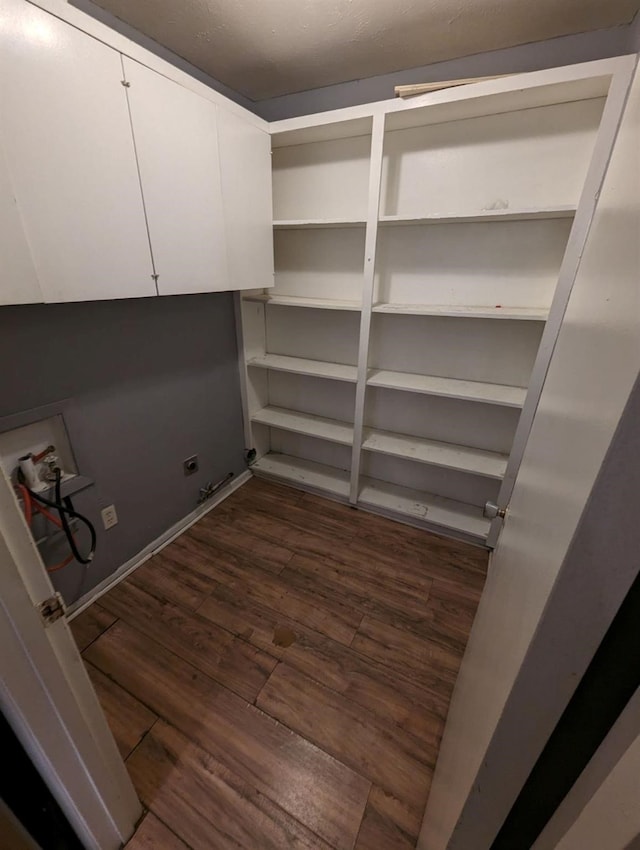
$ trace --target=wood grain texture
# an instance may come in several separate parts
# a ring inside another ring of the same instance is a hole
[[[100,669],[246,782],[337,848],[353,847],[371,784],[347,766],[231,692],[177,656],[126,624],[120,622],[89,648],[87,658]]]
[[[469,545],[472,555],[461,556],[447,551],[441,539],[432,549],[430,541],[424,541],[423,548],[413,542],[408,542],[398,535],[370,533],[356,538],[346,552],[341,551],[339,559],[348,565],[364,562],[371,562],[382,568],[399,570],[426,578],[435,579],[439,578],[481,591],[486,577],[487,553]],[[485,565],[484,569],[478,569],[476,551],[480,551]]]
[[[165,549],[146,562],[130,575],[129,582],[151,593],[160,598],[164,598],[191,610],[197,609],[207,596],[210,590],[211,582],[207,578],[185,568],[179,563],[171,559],[169,550]]]
[[[151,812],[147,812],[133,837],[126,845],[126,850],[190,850],[188,846]]]
[[[239,695],[250,701],[254,700],[276,663],[272,657],[207,620],[159,598],[131,583],[116,586],[104,599],[104,603],[109,611],[152,639],[160,641],[166,648]]]
[[[197,611],[200,615],[218,624],[229,631],[241,637],[279,659],[287,649],[275,643],[275,632],[277,628],[290,628],[296,633],[310,630],[299,622],[272,608],[257,602],[246,594],[238,593],[236,589],[224,583],[218,583]]]
[[[282,578],[292,586],[309,593],[320,593],[341,595],[347,603],[362,612],[385,617],[394,616],[403,623],[410,621],[422,624],[427,617],[427,605],[432,583],[432,578],[420,576],[410,580],[403,574],[402,565],[398,562],[394,568],[382,567],[370,558],[350,558],[348,554],[342,551],[335,557],[311,557],[296,554],[282,574]],[[351,560],[346,565],[343,560]]]
[[[416,755],[429,764],[435,764],[446,712],[446,704],[440,694],[420,687],[403,674],[382,665],[353,650],[321,636],[309,632],[296,634],[296,639],[281,657],[289,665],[375,715],[386,724],[393,723],[419,740],[421,745],[416,751]]]
[[[377,542],[383,546],[382,551],[407,553],[412,559],[419,558],[432,561],[434,566],[449,562],[454,569],[460,568],[479,571],[483,576],[486,572],[487,558],[486,550],[451,539],[443,538],[425,531],[405,525],[379,515],[353,509],[352,507],[328,500],[314,494],[304,494],[299,506],[339,520],[357,529],[356,539],[360,541]]]
[[[427,748],[437,748],[448,703],[439,693],[419,687],[399,671],[393,670],[289,618],[284,617],[273,610],[239,596],[220,584],[200,607],[199,613],[277,657],[286,660],[288,664],[387,720],[391,720],[420,739]],[[277,628],[287,628],[294,636],[288,647],[275,645],[274,639]]]
[[[452,690],[485,579],[487,556],[481,550],[259,479],[251,480],[82,614],[73,627],[112,729],[148,812],[127,850],[231,850],[408,850],[415,846]]]
[[[453,688],[462,657],[458,651],[446,648],[441,644],[421,638],[368,616],[363,621],[352,643],[353,649],[394,669],[398,668],[403,669],[412,680],[428,688],[438,686],[433,683],[438,681],[441,693],[450,694]]]
[[[139,701],[91,664],[87,664],[87,669],[106,717],[123,759],[128,757],[157,719],[157,715],[152,712]]]
[[[94,640],[115,622],[116,617],[109,612],[98,602],[94,602],[91,606],[74,618],[69,624],[76,643],[80,652],[84,651]]]
[[[207,528],[192,529],[175,543],[176,548],[172,553],[173,557],[181,557],[193,569],[203,572],[230,588],[241,598],[247,598],[271,608],[286,617],[290,617],[347,645],[352,641],[363,614],[332,593],[313,593],[294,587],[282,578],[239,558],[235,554],[218,549],[214,539],[209,538]]]
[[[225,503],[240,504],[246,502],[253,502],[256,498],[265,497],[272,502],[279,502],[289,505],[295,505],[300,503],[303,499],[305,494],[300,491],[282,484],[266,481],[262,479],[254,477],[242,487],[232,494],[232,499],[227,499]]]
[[[329,850],[331,846],[214,757],[167,724],[160,722],[128,762],[129,770],[142,801],[175,831],[179,831],[192,850],[235,850],[239,848],[259,848],[263,850],[284,850],[291,847],[297,850]]]
[[[339,595],[354,608],[399,628],[425,638],[464,650],[480,594],[473,590],[462,588],[455,582],[448,583],[438,579],[427,578],[421,575],[415,582],[407,578],[405,566],[399,566],[397,571],[381,569],[365,559],[359,564],[344,565],[335,559],[314,559],[296,554],[280,575],[292,586],[310,592],[323,587],[324,592]]]
[[[419,830],[421,821],[421,812],[419,818],[416,810],[412,811],[405,805],[377,786],[373,786],[371,790],[354,850],[414,850]]]
[[[423,809],[436,761],[429,759],[426,764],[418,759],[421,748],[412,736],[392,724],[385,722],[333,691],[321,685],[284,663],[280,663],[259,696],[257,704],[266,712],[338,758],[416,810]]]
[[[246,523],[241,531],[233,526],[227,515],[231,508],[224,506],[220,514],[209,514],[183,536],[201,540],[204,535],[204,542],[216,545],[269,571],[276,573],[280,572],[293,556],[292,550],[280,544],[281,541],[269,539],[258,533],[260,529],[252,524]],[[183,538],[179,538],[176,544],[180,545]]]
[[[456,651],[463,655],[480,598],[480,592],[438,579],[434,579],[426,609],[428,625],[426,629],[408,629]]]
[[[234,510],[233,506],[225,506],[227,517],[218,518],[210,514],[200,523],[190,530],[197,532],[205,528],[211,533],[219,533],[219,527],[224,520],[225,528],[231,532],[235,530],[240,537],[246,534],[258,535],[266,543],[271,541],[272,545],[278,543],[286,547],[288,551],[294,550],[312,554],[330,554],[335,551],[337,542],[351,541],[356,533],[343,529],[337,531],[339,524],[324,521],[322,517],[309,511],[302,511],[296,506],[278,509],[277,502],[266,510],[264,500],[257,500],[257,504],[245,502],[241,510]]]
[[[335,541],[346,542],[353,539],[358,533],[358,528],[345,521],[342,517],[334,517],[330,512],[322,510],[318,511],[306,504],[302,498],[295,504],[286,504],[279,500],[273,500],[265,494],[261,494],[246,501],[238,510],[233,506],[227,506],[227,519],[237,526],[243,525],[248,526],[252,523],[256,523],[260,533],[278,539],[275,535],[286,534],[290,528],[320,536],[328,536]]]

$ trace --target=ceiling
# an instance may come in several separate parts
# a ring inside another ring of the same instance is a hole
[[[640,0],[94,0],[97,4],[215,78],[254,101],[280,95],[414,67],[534,41],[628,23],[640,5]]]

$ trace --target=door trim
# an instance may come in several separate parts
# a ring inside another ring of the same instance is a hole
[[[0,685],[0,708],[83,844],[90,850],[117,850],[132,835],[142,809],[64,617],[45,627],[31,593],[36,585],[53,593],[49,578],[34,546],[5,476],[0,475],[0,641],[4,654],[3,679]],[[31,575],[30,590],[24,579]]]

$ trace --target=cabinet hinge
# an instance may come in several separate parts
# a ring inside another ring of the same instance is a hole
[[[127,88],[131,86],[130,82],[129,82],[125,80],[121,80],[121,84],[125,87],[127,87]]]
[[[485,503],[483,512],[483,516],[489,519],[493,519],[497,518],[504,519],[507,512],[507,508],[501,508],[496,504],[490,501]]]
[[[65,605],[62,597],[57,591],[55,594],[42,602],[37,607],[45,626],[51,625],[63,616],[65,612]]]

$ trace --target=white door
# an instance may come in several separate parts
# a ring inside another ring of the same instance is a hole
[[[4,473],[0,469],[0,644],[2,648],[2,675],[0,679],[0,708],[87,850],[118,850],[130,837],[141,814],[141,808],[64,616],[46,626],[39,610],[41,603],[53,597],[53,588]]]
[[[132,122],[159,294],[166,295],[229,290],[218,142],[216,105],[127,57],[123,57]]]
[[[273,287],[274,282],[273,226],[271,162],[271,136],[223,108],[218,108],[218,127],[223,200],[229,271],[229,288],[233,290]]]
[[[8,170],[46,302],[135,297],[155,294],[145,221],[119,53],[24,0],[3,0],[0,27],[0,120]]]
[[[592,527],[599,518],[617,526],[605,499],[595,511],[594,484],[608,454],[640,368],[640,82],[636,75],[604,182],[593,222],[542,392],[501,535],[491,561],[488,578],[453,697],[418,847],[422,850],[488,850],[635,575],[619,548],[624,540],[618,535],[592,539],[576,561],[576,543],[589,527],[579,523],[588,516]],[[620,491],[620,511],[631,509]],[[606,553],[593,560],[599,545]]]

